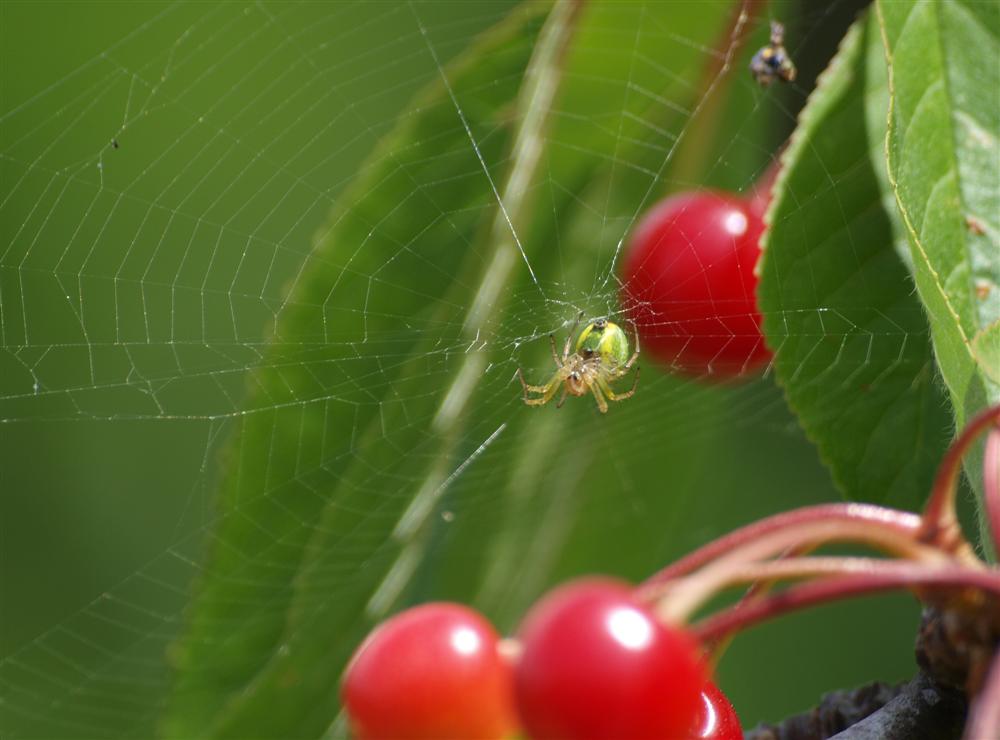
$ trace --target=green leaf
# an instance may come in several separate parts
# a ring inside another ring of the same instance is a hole
[[[777,352],[773,365],[789,401],[846,495],[855,499],[915,507],[927,495],[933,473],[949,434],[949,422],[936,378],[927,327],[909,275],[896,250],[904,238],[881,186],[882,155],[888,102],[878,31],[873,19],[861,19],[851,28],[804,110],[785,156],[770,212],[759,294],[767,338]]]
[[[1000,29],[1000,7],[995,3],[944,1],[938,2],[878,2],[878,16],[889,67],[891,106],[887,144],[889,174],[910,245],[917,287],[929,317],[937,361],[952,398],[956,421],[960,427],[982,406],[1000,401],[1000,385],[992,377],[997,371],[989,353],[977,352],[973,342],[980,333],[1000,318]]]
[[[406,498],[380,498],[402,486],[399,469],[427,455],[435,440],[411,447],[408,456],[390,453],[401,432],[429,431],[437,398],[421,388],[441,386],[445,372],[442,350],[459,340],[447,316],[471,300],[467,286],[482,255],[469,248],[481,217],[495,205],[467,133],[442,82],[437,82],[411,107],[330,219],[330,228],[302,268],[278,322],[267,359],[249,380],[248,413],[240,425],[221,492],[220,508],[225,515],[213,535],[209,563],[192,610],[188,632],[172,654],[178,677],[164,731],[170,738],[225,734],[225,721],[254,689],[253,682],[289,649],[283,641],[299,572],[324,509],[337,512],[329,532],[340,535],[346,553],[378,555],[382,536],[354,528],[367,517],[395,519]],[[468,125],[486,161],[500,161],[509,141],[510,110],[544,17],[545,6],[532,5],[508,19],[446,70],[451,89],[462,101]],[[241,735],[318,735],[335,714],[335,684],[348,644],[341,644],[338,655],[328,650],[326,686],[307,685],[301,676],[284,675],[286,701],[259,703],[268,720]],[[344,572],[340,584],[326,596],[345,623],[356,619],[370,594],[369,572],[362,567],[359,573]],[[412,273],[424,276],[419,286],[407,280]],[[429,346],[424,337],[436,337],[440,346]],[[314,644],[317,655],[328,646]]]
[[[978,333],[973,340],[973,352],[984,373],[995,383],[1000,383],[1000,319]]]
[[[545,177],[529,178],[530,196],[517,213],[497,213],[496,194],[521,156],[511,151],[518,93],[547,7],[531,2],[450,66],[402,118],[343,201],[290,291],[266,359],[250,379],[249,397],[222,487],[221,517],[186,635],[173,651],[178,677],[165,725],[167,736],[317,736],[338,712],[337,681],[350,653],[370,627],[405,601],[433,595],[491,604],[490,615],[503,614],[544,586],[557,569],[597,560],[607,569],[649,571],[660,562],[664,523],[630,537],[650,547],[623,548],[613,539],[595,545],[595,526],[607,530],[608,513],[586,502],[636,467],[630,508],[665,523],[683,500],[659,494],[659,465],[638,473],[643,425],[623,415],[594,424],[591,404],[570,404],[559,413],[538,414],[520,404],[514,369],[521,363],[531,379],[552,373],[545,334],[568,326],[580,308],[608,312],[615,293],[609,273],[622,231],[657,182],[700,90],[691,84],[730,9],[721,2],[678,15],[672,5],[626,8],[589,6],[565,63],[567,71],[544,154]],[[679,400],[669,392],[633,409],[674,431],[658,434],[671,449],[655,462],[674,462],[674,481],[690,477],[713,435],[688,428],[695,407],[706,419],[724,397],[696,391]],[[577,237],[581,215],[593,212],[579,193],[601,188],[602,221]],[[610,287],[594,287],[595,266],[608,264]],[[514,244],[505,226],[509,214],[521,238]]]

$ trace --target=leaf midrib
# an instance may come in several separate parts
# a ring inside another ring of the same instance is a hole
[[[962,213],[968,212],[962,180],[962,175],[956,152],[959,146],[953,114],[959,108],[953,96],[949,77],[945,70],[945,65],[947,58],[943,37],[940,5],[935,1],[931,6],[931,11],[934,15],[934,24],[935,40],[940,61],[940,81],[945,97],[949,104],[946,118],[950,143],[947,154],[950,162],[949,173],[954,173],[957,194]],[[961,235],[961,243],[966,264],[973,264],[973,255],[963,229],[957,229]],[[972,271],[968,270],[966,281],[966,289],[972,301],[971,305],[975,307],[975,289]],[[969,356],[975,361],[975,357],[971,350],[970,340],[959,322],[959,328]],[[978,326],[978,312],[973,310],[972,314]],[[934,184],[933,192],[941,183]],[[941,175],[943,179],[948,175]]]
[[[961,338],[965,354],[974,365],[976,360],[971,350],[969,339],[962,324],[962,320],[941,280],[941,276],[932,264],[920,235],[913,224],[912,217],[900,194],[898,180],[892,166],[887,166],[888,177],[902,221],[924,265],[952,318]],[[885,147],[887,164],[892,158],[892,147],[890,143],[895,115],[896,99],[894,54],[888,38],[886,27],[880,4],[876,4],[880,31],[885,51],[888,69],[889,107],[889,125],[887,129]],[[898,37],[902,38],[913,16],[912,7]],[[952,163],[951,167],[956,170],[956,182],[958,181],[957,164],[953,149],[948,153]],[[935,28],[939,54],[944,54],[940,44],[940,35]],[[962,237],[963,247],[968,258],[968,242]],[[950,114],[948,120],[949,132],[953,129]],[[959,195],[961,199],[961,188],[958,186]],[[905,135],[908,127],[901,132]],[[954,141],[953,132],[950,139]],[[918,101],[915,110],[920,106]],[[946,96],[948,88],[945,84]]]

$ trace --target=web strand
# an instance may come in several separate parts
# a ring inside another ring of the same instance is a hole
[[[385,593],[369,588],[369,610],[338,626],[358,640],[387,601],[437,597],[433,572],[453,542],[477,541],[492,560],[477,593],[507,628],[552,574],[596,565],[583,555],[569,565],[559,560],[564,544],[586,538],[597,558],[604,530],[627,531],[660,559],[699,540],[715,524],[699,507],[725,508],[698,487],[725,480],[700,451],[744,431],[783,453],[786,445],[806,450],[780,392],[768,378],[726,388],[645,364],[636,396],[600,418],[591,398],[570,399],[562,410],[525,408],[514,372],[542,384],[554,373],[547,335],[563,340],[578,315],[623,318],[617,274],[632,228],[656,196],[699,184],[677,181],[670,172],[696,118],[725,79],[750,101],[731,139],[708,157],[704,183],[746,190],[771,160],[759,131],[765,125],[793,126],[796,113],[745,75],[740,25],[719,49],[717,28],[664,21],[660,3],[585,28],[578,49],[606,60],[597,68],[571,56],[544,135],[537,173],[516,188],[532,209],[528,224],[511,214],[503,189],[511,167],[512,104],[483,116],[497,91],[520,88],[519,66],[500,54],[503,73],[469,81],[457,60],[481,32],[509,19],[509,8],[484,4],[255,3],[244,5],[173,5],[146,14],[81,64],[5,94],[0,120],[0,411],[4,472],[24,494],[2,511],[18,538],[3,555],[42,585],[53,576],[36,554],[44,549],[78,588],[46,610],[47,593],[11,577],[18,599],[38,601],[37,616],[18,606],[0,661],[0,725],[4,736],[133,737],[151,734],[170,706],[177,639],[188,630],[193,585],[219,578],[233,599],[203,621],[214,630],[201,647],[225,656],[253,618],[286,622],[289,585],[310,581],[268,657],[276,662],[329,616],[329,607],[388,577],[376,568],[396,557],[391,533],[411,506],[429,526],[430,546]],[[873,331],[845,310],[820,307],[778,318],[811,318],[815,333],[788,331],[783,341],[804,345],[802,373],[833,347],[835,368],[858,365],[841,383],[870,382],[873,352],[904,365],[919,334],[895,313]],[[482,230],[495,221],[515,245],[517,274],[471,327],[477,281],[489,256]],[[447,393],[472,355],[483,360],[465,380],[468,400],[445,473],[424,499],[412,498],[440,454]],[[831,9],[807,13],[805,35],[786,39],[793,54],[804,52]],[[306,573],[290,555],[305,544],[329,549]],[[668,492],[647,461],[668,458],[676,465]],[[512,59],[529,57],[530,38],[503,47]],[[695,85],[709,60],[722,65],[704,90]],[[210,684],[213,665],[208,662],[188,675]],[[385,192],[379,207],[354,207],[366,196]],[[401,130],[409,137],[401,147],[385,144]],[[844,175],[829,172],[830,188],[843,187]],[[624,572],[637,563],[608,560]]]

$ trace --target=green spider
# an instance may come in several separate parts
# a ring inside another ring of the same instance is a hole
[[[583,396],[589,391],[595,396],[600,413],[606,413],[608,409],[607,399],[620,402],[633,396],[638,382],[640,368],[636,367],[632,388],[624,393],[617,393],[611,388],[610,383],[626,375],[640,354],[638,332],[635,333],[635,351],[629,357],[629,345],[625,332],[618,325],[603,318],[590,323],[578,337],[574,353],[570,354],[571,342],[583,314],[580,313],[567,336],[561,359],[557,352],[555,338],[549,334],[552,356],[558,369],[545,385],[528,385],[520,367],[517,372],[524,390],[524,403],[528,405],[544,405],[552,399],[562,385],[563,391],[556,408],[562,406],[568,395]],[[528,393],[542,394],[532,399]]]

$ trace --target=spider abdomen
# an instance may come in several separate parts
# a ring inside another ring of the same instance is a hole
[[[581,334],[577,342],[576,351],[581,357],[596,356],[600,358],[602,364],[608,367],[622,367],[629,359],[629,343],[626,335],[620,326],[604,319],[599,319],[586,327]]]

